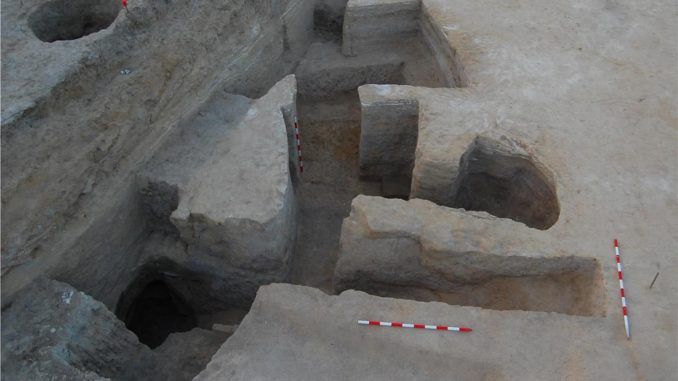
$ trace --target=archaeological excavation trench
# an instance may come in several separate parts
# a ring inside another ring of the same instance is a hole
[[[364,84],[401,84],[417,86],[438,87],[446,86],[430,50],[416,35],[406,40],[397,48],[371,51],[353,56],[342,55],[341,35],[330,37],[323,17],[320,21],[322,29],[316,42],[311,44],[295,73],[298,83],[297,109],[302,138],[302,147],[305,170],[295,189],[298,206],[298,226],[292,279],[294,283],[315,286],[331,293],[331,280],[338,251],[342,220],[349,214],[351,200],[359,194],[375,195],[408,199],[416,136],[416,122],[410,125],[414,139],[399,142],[393,149],[409,157],[402,162],[402,174],[390,176],[371,176],[361,173],[359,161],[361,138],[361,109],[358,87]]]
[[[208,220],[201,223],[202,215],[179,216],[183,208],[180,194],[191,190],[193,179],[213,173],[209,156],[210,147],[221,139],[240,140],[236,131],[222,128],[224,122],[234,127],[253,117],[263,117],[262,98],[256,101],[237,94],[220,93],[204,106],[196,119],[169,140],[165,147],[140,174],[141,199],[149,227],[155,236],[141,251],[163,250],[152,247],[163,237],[189,242],[186,254],[159,254],[169,258],[206,254],[205,259],[152,265],[157,268],[149,276],[144,269],[123,294],[118,304],[117,313],[133,332],[144,329],[143,319],[165,308],[172,317],[161,334],[150,331],[151,336],[167,336],[175,326],[177,333],[197,326],[195,314],[243,317],[258,284],[275,280],[313,286],[333,293],[332,278],[339,248],[342,220],[349,215],[351,199],[360,194],[408,199],[416,139],[416,119],[410,118],[409,141],[399,141],[391,148],[396,156],[406,156],[399,162],[399,172],[371,176],[361,172],[359,162],[361,135],[361,110],[358,87],[370,83],[404,84],[443,87],[446,83],[428,47],[414,33],[400,49],[380,50],[349,56],[342,54],[341,36],[325,27],[325,20],[316,18],[315,38],[296,68],[297,95],[292,105],[282,104],[289,149],[296,211],[289,210],[275,226],[287,232],[283,235],[273,232],[279,242],[273,242],[269,250],[279,251],[282,244],[281,259],[290,264],[263,264],[256,274],[242,265],[230,266],[206,273],[202,268],[213,252],[242,246],[261,251],[259,243],[250,242],[251,238],[242,235],[235,244],[213,236]],[[296,151],[289,134],[293,108],[301,125],[305,171],[299,174]],[[146,303],[148,285],[165,290],[165,294],[153,300],[164,303],[152,311],[139,310],[137,305]],[[217,291],[208,285],[211,281],[223,284]],[[244,225],[239,231],[247,236],[250,228]],[[271,266],[279,266],[269,276],[265,274]],[[235,325],[240,321],[232,320],[218,324]],[[195,154],[200,148],[209,155]],[[274,117],[279,110],[272,108]],[[208,300],[198,300],[206,295]]]
[[[604,292],[599,261],[556,247],[548,233],[561,216],[556,177],[534,148],[503,132],[470,129],[465,125],[431,125],[417,90],[465,88],[470,84],[456,52],[417,0],[374,5],[351,2],[342,7],[293,0],[279,3],[241,1],[211,17],[214,40],[197,47],[179,37],[162,46],[144,46],[154,53],[111,59],[112,74],[103,74],[86,64],[76,82],[91,78],[106,84],[93,89],[78,83],[57,88],[64,97],[17,118],[7,136],[19,141],[8,155],[21,159],[29,125],[44,125],[61,142],[79,141],[83,152],[53,152],[59,177],[46,179],[57,185],[78,182],[69,189],[36,189],[19,167],[12,168],[10,193],[19,195],[3,215],[20,215],[44,192],[60,200],[47,217],[28,213],[32,219],[54,218],[52,230],[26,232],[23,225],[10,232],[12,279],[53,278],[28,288],[47,300],[58,294],[68,324],[80,325],[77,308],[85,309],[106,336],[77,344],[84,353],[96,352],[103,341],[121,337],[117,353],[141,354],[130,360],[107,352],[112,365],[65,362],[77,370],[92,370],[116,379],[127,360],[133,369],[148,364],[194,363],[185,373],[158,372],[147,379],[190,379],[205,366],[219,346],[239,328],[262,285],[283,282],[319,288],[330,295],[352,289],[383,296],[502,310],[545,311],[571,315],[604,316]],[[115,44],[116,51],[125,52],[129,44],[170,37],[139,20],[122,25],[120,3],[107,1],[67,3],[53,0],[36,7],[26,21],[34,36],[44,44],[75,43],[88,35],[100,45]],[[51,248],[62,251],[40,267],[22,267],[24,250],[34,257]],[[460,132],[435,143],[444,156],[435,156],[426,140],[435,128],[455,128]],[[98,126],[102,135],[62,131],[60,123]],[[107,101],[88,116],[80,115],[98,97]],[[8,320],[21,318],[20,304],[9,304]],[[62,314],[45,301],[44,314]],[[118,44],[116,33],[137,33]],[[301,132],[301,147],[296,147],[295,120]],[[157,17],[177,17],[164,7]],[[140,100],[127,108],[120,103],[127,99]],[[55,242],[32,245],[47,236]],[[181,12],[191,12],[190,4],[182,4]]]

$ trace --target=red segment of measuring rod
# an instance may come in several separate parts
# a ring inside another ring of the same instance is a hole
[[[460,332],[472,332],[472,329],[468,327],[461,327],[442,325],[433,325],[414,323],[390,322],[380,321],[362,320],[358,320],[358,324],[362,325],[383,326],[387,327],[406,328],[424,329],[431,330],[453,331]]]
[[[303,173],[304,168],[303,165],[303,161],[301,147],[300,135],[299,130],[298,121],[296,117],[295,116],[294,122],[295,136],[298,154],[298,161],[299,165],[300,173]]]
[[[620,290],[620,294],[622,306],[622,313],[627,339],[630,339],[630,325],[629,321],[627,303],[625,295],[625,291],[623,279],[622,267],[621,260],[620,251],[617,239],[614,239],[614,247],[617,270]]]

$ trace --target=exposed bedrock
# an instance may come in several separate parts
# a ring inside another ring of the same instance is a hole
[[[406,201],[364,196],[358,196],[353,200],[351,214],[343,223],[339,259],[335,270],[334,283],[337,291],[354,288],[381,295],[500,309],[536,310],[581,315],[605,315],[604,290],[599,262],[595,258],[577,256],[561,248],[544,233],[510,220],[497,218],[482,212],[470,212],[438,206],[428,201],[418,199]]]

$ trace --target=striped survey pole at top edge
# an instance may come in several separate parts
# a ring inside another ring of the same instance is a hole
[[[297,116],[295,115],[294,119],[294,123],[295,137],[298,155],[298,161],[300,173],[303,173],[303,168],[304,170],[303,163],[300,136],[298,122]]]
[[[380,321],[364,320],[358,320],[358,324],[363,325],[383,326],[387,327],[406,328],[424,329],[433,330],[451,331],[462,332],[471,332],[473,329],[466,327],[461,327],[441,325],[433,325],[413,323],[389,322]]]
[[[625,291],[624,287],[622,269],[620,253],[619,247],[617,239],[614,239],[614,246],[615,254],[618,276],[620,291],[620,295],[622,304],[622,311],[627,339],[630,339],[630,327],[629,323],[627,303],[625,295]]]

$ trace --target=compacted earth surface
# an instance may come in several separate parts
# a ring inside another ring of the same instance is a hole
[[[673,1],[584,0],[571,2],[458,0],[127,0],[27,0],[2,3],[2,347],[1,378],[14,380],[674,380],[678,374],[678,255],[678,13]],[[616,260],[613,242],[618,242],[622,260]]]

